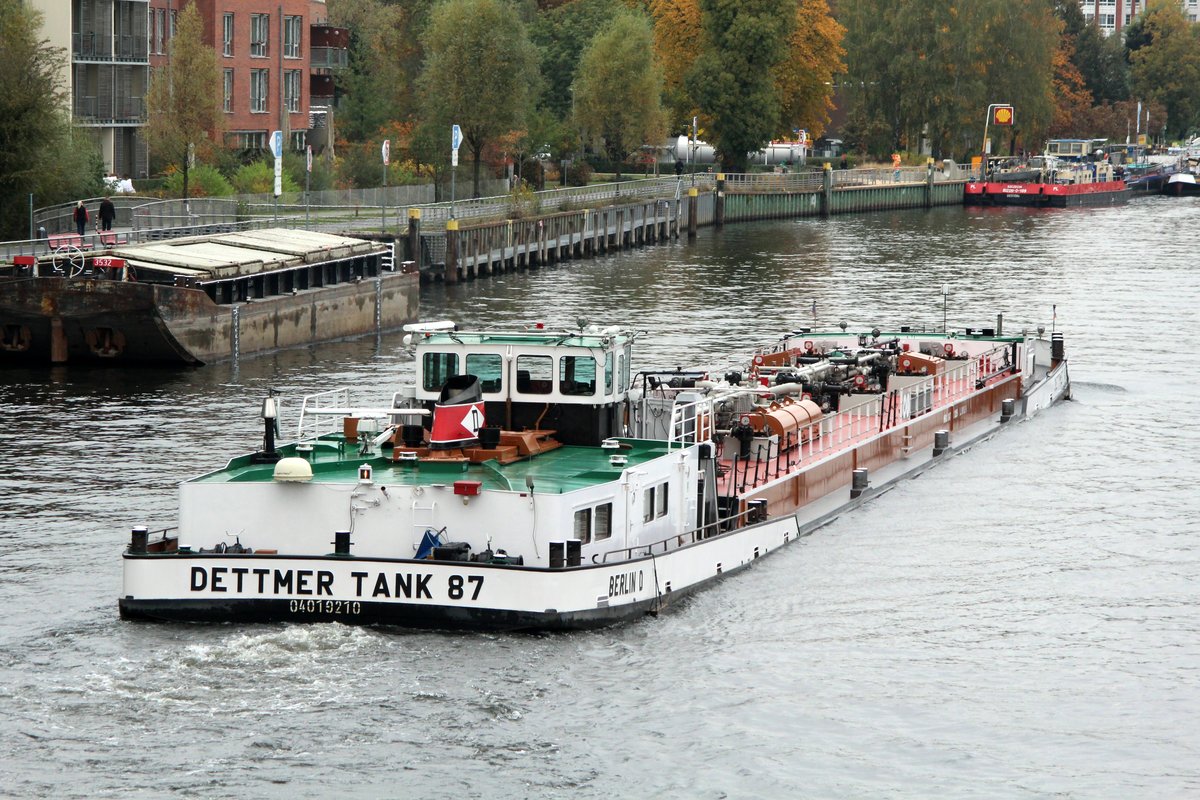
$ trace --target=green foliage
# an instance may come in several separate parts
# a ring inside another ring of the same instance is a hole
[[[234,194],[234,188],[216,168],[205,164],[199,164],[188,172],[188,197],[224,197]],[[167,196],[184,197],[184,173],[180,170],[172,170],[163,181],[162,189]]]
[[[1078,69],[1088,90],[1097,104],[1114,102],[1129,99],[1129,67],[1120,37],[1104,35],[1094,22],[1083,28],[1074,41],[1075,48],[1072,61]]]
[[[1200,30],[1186,18],[1179,4],[1162,0],[1155,0],[1139,18],[1148,43],[1131,52],[1133,85],[1136,97],[1145,98],[1162,103],[1166,109],[1166,131],[1169,137],[1181,137],[1200,128]]]
[[[23,238],[29,235],[28,211],[29,195],[33,193],[35,206],[43,206],[101,194],[103,165],[95,146],[85,134],[73,132],[63,108],[66,104],[66,94],[60,82],[60,69],[65,61],[65,54],[40,38],[41,15],[19,0],[0,0],[0,61],[4,66],[4,77],[0,84],[0,238]]]
[[[725,171],[744,171],[748,155],[768,143],[779,128],[781,99],[772,73],[785,58],[795,19],[795,0],[700,0],[703,32],[703,47],[686,82],[689,93],[701,108],[709,131],[708,139],[714,144]]]
[[[519,182],[510,192],[507,199],[508,207],[508,219],[522,219],[534,217],[539,213],[540,204],[533,188],[524,182]]]
[[[983,121],[990,103],[1010,103],[1016,107],[1017,126],[1000,135],[1021,135],[1029,147],[1039,148],[1053,114],[1053,63],[1061,22],[1053,16],[1050,4],[1036,0],[974,0],[968,4],[950,0],[847,0],[839,5],[839,20],[846,26],[850,71],[847,82],[858,107],[859,131],[865,133],[885,127],[891,141],[881,149],[873,133],[869,138],[875,155],[882,156],[894,148],[917,151],[926,137],[935,158],[979,152]]]
[[[537,93],[539,80],[536,51],[529,42],[524,24],[509,5],[501,0],[447,0],[435,9],[422,41],[428,59],[419,80],[422,92],[423,124],[435,131],[440,127],[448,138],[451,124],[460,124],[464,138],[463,146],[473,157],[473,196],[480,193],[481,163],[484,148],[499,137],[521,127]]]
[[[566,168],[566,183],[570,186],[585,186],[589,183],[594,172],[592,166],[588,163],[584,161],[576,161]]]
[[[543,11],[530,26],[530,39],[539,50],[541,69],[545,82],[540,104],[561,119],[572,116],[572,85],[576,79],[581,54],[597,33],[604,29],[622,7],[617,0],[579,0]]]
[[[340,147],[336,170],[336,184],[343,188],[375,188],[383,185],[383,167],[379,141],[358,144],[344,144]],[[422,182],[411,163],[397,161],[394,150],[393,155],[388,171],[387,185],[392,186]]]
[[[657,144],[665,134],[665,121],[661,103],[662,76],[653,58],[653,34],[647,18],[630,12],[621,12],[587,47],[580,60],[579,76],[574,85],[576,123],[594,146],[602,146],[608,156],[619,165],[627,158],[632,150],[645,143]]]
[[[301,191],[305,188],[306,174],[306,157],[303,153],[285,152],[283,158],[283,164],[285,185],[289,179]],[[321,191],[333,188],[334,180],[333,170],[329,166],[325,158],[314,154],[313,163],[313,170],[309,179],[309,185],[310,191]]]
[[[183,8],[175,34],[169,42],[170,67],[153,70],[146,99],[148,113],[144,131],[151,148],[159,156],[181,167],[183,174],[183,196],[188,197],[189,147],[194,146],[200,159],[220,141],[220,131],[224,123],[224,116],[221,110],[223,87],[215,51],[203,41],[203,24],[197,5],[193,3]]]
[[[274,158],[266,160],[262,160],[244,165],[235,172],[230,181],[235,192],[239,194],[272,194],[274,190]],[[283,192],[294,192],[302,189],[302,183],[298,186],[289,173],[284,169],[281,182]]]

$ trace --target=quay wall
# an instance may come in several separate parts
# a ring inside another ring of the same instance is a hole
[[[682,235],[694,236],[698,228],[735,222],[810,217],[963,204],[963,180],[944,180],[932,167],[874,176],[836,177],[831,170],[803,175],[775,175],[717,176],[706,186],[684,188],[682,180],[662,185],[672,192],[663,197],[610,198],[600,207],[535,214],[515,219],[422,219],[423,209],[410,208],[407,234],[402,236],[406,257],[419,266],[422,281],[453,283],[507,271],[534,268],[574,258],[583,258],[675,239]]]

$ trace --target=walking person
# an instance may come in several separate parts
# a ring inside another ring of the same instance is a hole
[[[893,152],[891,157],[892,162],[894,182],[899,182],[900,178],[901,164],[901,157],[898,152]]]
[[[111,231],[113,222],[115,218],[115,206],[109,197],[105,196],[100,202],[98,212],[100,223],[100,229],[105,232]]]
[[[73,213],[73,219],[76,226],[77,232],[80,236],[84,235],[89,216],[88,212],[84,205],[83,200],[77,202],[77,205]]]

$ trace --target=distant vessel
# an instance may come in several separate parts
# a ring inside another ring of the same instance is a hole
[[[390,245],[322,233],[285,229],[262,229],[136,244],[120,244],[99,252],[67,244],[44,255],[18,257],[13,265],[0,267],[0,363],[207,363],[264,351],[360,335],[377,330],[397,327],[416,318],[419,298],[419,275],[397,268]]]
[[[986,180],[968,182],[964,188],[964,202],[969,205],[1016,205],[1058,208],[1087,205],[1111,205],[1127,202],[1130,191],[1125,181],[1115,175],[1113,166],[1098,147],[1105,140],[1059,139],[1048,141],[1045,155],[1036,170],[1023,170],[1009,180],[1001,173],[988,176]]]
[[[1070,393],[1062,334],[1004,336],[998,328],[932,333],[913,330],[816,333],[800,330],[752,353],[743,368],[716,374],[632,367],[635,332],[621,327],[468,331],[442,323],[414,327],[416,380],[378,408],[355,404],[344,389],[308,396],[301,405],[297,440],[277,446],[278,401],[270,396],[262,403],[263,447],[180,486],[179,527],[156,532],[136,526],[124,555],[120,611],[124,618],[178,621],[329,621],[421,627],[505,630],[590,628],[650,615],[792,543],[903,478],[913,476]]]

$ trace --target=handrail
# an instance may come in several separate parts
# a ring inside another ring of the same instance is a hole
[[[728,523],[738,521],[748,517],[755,510],[750,508],[733,515],[721,518],[713,522],[646,544],[640,544],[592,555],[592,563],[608,563],[608,556],[624,553],[624,560],[629,560],[635,557],[635,551],[646,557],[653,556],[655,548],[661,546],[664,554],[671,549],[669,545],[673,541],[677,542],[676,549],[695,543],[705,538],[720,534],[720,528]],[[707,530],[713,530],[717,532],[707,537],[701,536],[698,539],[697,534],[701,534]],[[727,530],[741,529],[742,525],[738,525]]]
[[[297,442],[309,442],[317,440],[324,436],[338,431],[338,419],[309,412],[310,408],[314,411],[324,408],[345,408],[349,406],[349,387],[342,387],[305,396],[302,403],[297,428]],[[311,431],[306,437],[306,430]],[[306,424],[306,417],[310,420]]]

